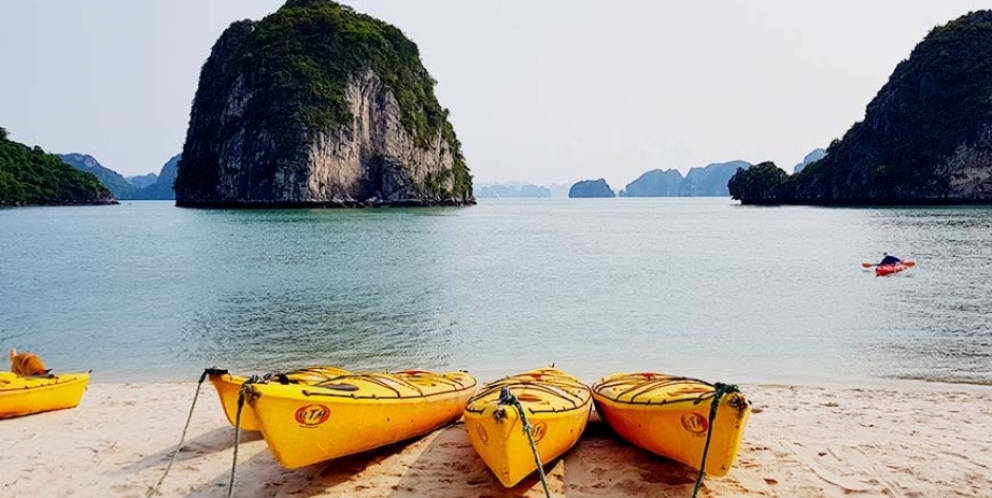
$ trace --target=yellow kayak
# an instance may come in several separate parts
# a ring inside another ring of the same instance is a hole
[[[590,389],[576,378],[554,368],[543,368],[497,380],[485,386],[469,401],[465,411],[465,423],[470,442],[482,459],[506,488],[514,486],[537,469],[532,449],[517,412],[512,406],[499,404],[501,389],[506,386],[520,403],[526,414],[543,465],[560,456],[576,444],[587,424],[592,405]]]
[[[708,433],[712,429],[712,433],[704,473],[714,476],[723,476],[729,471],[738,454],[745,426],[751,410],[750,403],[743,394],[733,389],[721,396],[712,428],[709,423],[712,403],[718,386],[698,380],[650,372],[611,375],[591,386],[597,411],[618,435],[635,445],[654,453],[678,461],[699,470]]]
[[[23,377],[10,372],[0,372],[0,419],[14,417],[48,411],[72,408],[76,407],[80,402],[90,378],[89,373],[70,373],[50,377],[34,376]]]
[[[236,421],[237,403],[241,387],[248,378],[230,374],[227,369],[208,368],[206,372],[209,380],[216,389],[223,409],[230,424],[234,426]],[[299,385],[312,385],[339,377],[343,375],[352,375],[349,371],[333,367],[311,367],[283,373],[272,374],[269,380],[276,383]],[[240,429],[248,431],[259,431],[260,427],[251,407],[246,403],[242,407],[240,423]]]
[[[476,390],[477,381],[465,372],[438,373],[414,370],[391,373],[358,373],[339,376],[329,380],[309,385],[274,382],[249,384],[250,390],[247,399],[270,450],[284,468],[295,468],[376,448],[426,434],[461,417],[467,400]]]

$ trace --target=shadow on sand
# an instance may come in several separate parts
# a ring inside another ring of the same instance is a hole
[[[504,488],[471,447],[462,422],[435,431],[422,438],[295,470],[282,469],[267,451],[255,455],[238,466],[234,495],[240,498],[338,496],[409,498],[418,497],[457,498],[470,497],[543,498],[544,491],[536,473],[513,488]],[[662,498],[691,496],[697,474],[695,470],[676,462],[649,454],[617,438],[608,427],[594,416],[580,442],[561,458],[545,466],[551,493],[557,497],[649,496]],[[185,498],[212,498],[225,496],[230,475],[226,470],[188,494]]]
[[[239,463],[233,495],[242,498],[266,498],[288,496],[303,498],[329,493],[350,497],[351,492],[369,488],[353,481],[355,477],[377,467],[383,461],[396,459],[405,452],[408,446],[416,444],[418,439],[389,445],[366,452],[298,469],[283,469],[267,450]],[[185,498],[213,498],[226,496],[230,472],[226,471],[189,493]]]
[[[189,460],[200,458],[207,455],[219,452],[232,450],[234,445],[234,429],[229,426],[215,429],[189,440],[185,441],[176,459],[176,464]],[[176,448],[175,443],[155,453],[107,474],[117,476],[137,473],[149,468],[167,464]],[[261,433],[253,431],[249,432],[242,431],[241,436],[241,443],[257,441],[262,439]]]
[[[606,425],[594,414],[580,442],[561,458],[546,465],[545,470],[552,495],[575,497],[619,496],[690,497],[697,475],[696,471],[679,463],[649,454],[618,439]],[[468,440],[463,423],[443,430],[431,439],[415,461],[411,462],[390,496],[394,498],[431,497],[445,498],[466,497],[516,497],[541,498],[545,496],[538,474],[533,474],[513,488],[504,488],[475,452]]]

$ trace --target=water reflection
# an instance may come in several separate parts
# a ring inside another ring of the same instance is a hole
[[[446,284],[442,281],[440,246],[431,236],[438,222],[415,210],[379,210],[364,212],[332,210],[289,211],[240,211],[228,213],[225,224],[236,228],[228,236],[205,238],[212,243],[200,248],[201,271],[214,271],[224,278],[196,280],[198,294],[211,295],[214,304],[192,315],[183,329],[185,354],[198,360],[245,370],[276,370],[316,364],[339,365],[354,369],[442,368],[452,362],[457,338],[451,318],[446,315],[437,290]]]

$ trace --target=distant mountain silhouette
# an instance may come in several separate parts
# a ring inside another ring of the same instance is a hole
[[[693,167],[684,178],[678,170],[673,169],[663,170],[657,169],[646,172],[633,182],[629,184],[620,192],[620,197],[687,197],[706,196],[729,197],[727,183],[739,168],[747,169],[752,165],[745,161],[737,160],[724,163],[715,163],[702,167]]]
[[[104,167],[92,156],[78,153],[70,153],[68,154],[56,154],[62,161],[79,170],[93,174],[112,194],[120,200],[125,200],[134,199],[134,194],[138,189],[132,185],[121,175],[115,171]]]
[[[588,180],[577,182],[569,189],[569,198],[612,198],[616,195],[604,179],[597,180]]]
[[[158,180],[158,176],[154,173],[147,173],[149,174],[133,176],[125,177],[125,179],[128,183],[137,188],[143,188],[153,184]]]
[[[138,191],[136,199],[161,200],[174,200],[176,196],[172,188],[178,173],[178,165],[181,158],[181,154],[177,154],[168,160],[161,169],[156,182]]]
[[[673,169],[665,170],[655,169],[645,173],[629,184],[620,193],[620,197],[671,197],[678,196],[679,187],[683,180],[681,173]]]
[[[548,198],[552,197],[552,191],[546,187],[525,183],[518,183],[515,182],[511,183],[482,185],[478,186],[474,193],[475,197],[480,198]]]
[[[806,155],[801,163],[797,164],[793,167],[793,174],[798,173],[802,171],[806,166],[814,162],[824,158],[826,155],[826,149],[818,148]]]
[[[738,168],[747,169],[752,165],[748,162],[739,160],[722,163],[713,163],[701,168],[697,167],[691,168],[679,188],[679,195],[685,197],[695,197],[699,196],[714,197],[729,197],[729,191],[727,185],[729,180],[736,172]]]
[[[76,153],[57,154],[61,160],[79,170],[91,173],[120,200],[170,200],[175,198],[172,186],[177,175],[180,155],[173,156],[162,168],[158,175],[151,173],[132,178],[142,178],[155,177],[155,182],[144,187],[140,188],[130,182],[117,172],[102,165],[91,155]]]

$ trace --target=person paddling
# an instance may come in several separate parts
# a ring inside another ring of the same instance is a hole
[[[901,263],[902,261],[901,259],[894,256],[890,255],[886,252],[887,253],[883,253],[883,258],[878,264],[878,266],[882,266],[895,265]]]

